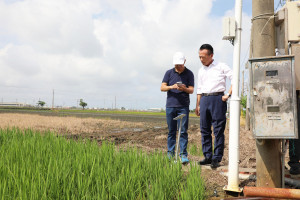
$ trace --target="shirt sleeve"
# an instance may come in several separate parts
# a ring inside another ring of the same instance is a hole
[[[163,84],[163,82],[167,83],[168,86],[169,84],[169,71],[167,71],[164,76],[162,82]]]
[[[232,70],[228,65],[224,64],[223,65],[223,71],[225,75],[228,79],[232,80],[232,76],[233,76]]]
[[[188,86],[190,86],[194,87],[194,83],[195,85],[194,80],[194,75],[192,71],[190,71],[189,79]]]

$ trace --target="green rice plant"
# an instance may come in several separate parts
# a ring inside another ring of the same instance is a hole
[[[182,164],[170,162],[166,156],[161,152],[157,152],[150,155],[146,154],[135,148],[130,148],[122,149],[117,151],[114,144],[105,142],[99,147],[96,141],[92,141],[81,139],[78,141],[68,140],[49,132],[45,133],[41,133],[30,130],[23,131],[15,128],[9,129],[0,129],[0,199],[204,199],[205,195],[203,183],[200,174],[200,168],[192,166],[189,173],[187,175],[182,172]]]
[[[204,182],[202,178],[198,167],[197,164],[191,164],[191,167],[186,179],[186,183],[181,185],[181,191],[182,191],[180,195],[181,199],[206,199],[205,192],[205,187]]]
[[[198,148],[196,144],[192,144],[188,145],[188,150],[189,154],[196,156],[202,156],[203,155],[202,150],[202,148],[200,147]]]

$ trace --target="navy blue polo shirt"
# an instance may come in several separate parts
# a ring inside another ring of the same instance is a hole
[[[185,87],[193,86],[194,88],[194,77],[193,72],[188,69],[185,66],[185,70],[181,73],[176,72],[174,67],[166,72],[162,81],[163,82],[167,83],[168,87],[169,86],[173,85],[180,81],[184,84],[187,86]],[[188,107],[190,103],[190,101],[189,94],[185,92],[177,90],[178,89],[172,89],[167,92],[167,96],[166,107]]]

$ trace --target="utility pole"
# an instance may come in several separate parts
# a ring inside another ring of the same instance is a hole
[[[54,90],[53,88],[52,101],[52,111],[54,108]]]
[[[270,56],[275,56],[275,35],[274,12],[274,0],[252,0],[252,36],[251,40],[252,44],[252,54],[253,58]],[[282,184],[281,183],[281,170],[280,143],[280,139],[256,139],[256,174],[257,178],[256,187],[263,187],[280,188]]]
[[[241,95],[243,98],[244,94],[244,69],[242,72],[242,88]]]
[[[246,130],[250,130],[250,114],[249,110],[250,104],[250,96],[249,87],[248,83],[246,88],[247,92],[247,97],[246,112],[246,123],[245,128]],[[249,81],[249,78],[248,79]]]
[[[242,0],[235,0],[235,36],[233,46],[234,44],[233,55],[233,74],[231,82],[232,88],[232,96],[230,102],[230,121],[229,128],[230,126],[229,133],[229,148],[228,179],[228,185],[224,187],[224,190],[234,192],[241,192],[241,188],[239,188],[239,169],[238,165],[239,159],[239,144],[240,122],[240,109],[239,84],[240,78],[239,80],[240,74],[240,57],[241,39],[242,23],[241,25],[242,19]]]
[[[250,90],[250,68],[248,64],[247,68],[248,72],[248,76],[247,93],[247,98],[246,115],[246,127],[245,125],[246,130],[248,130],[252,131],[251,129],[250,114],[251,116],[250,109],[250,101],[251,97]],[[249,58],[253,58],[253,38],[252,40],[253,36],[253,24],[251,28],[250,41],[250,45]]]

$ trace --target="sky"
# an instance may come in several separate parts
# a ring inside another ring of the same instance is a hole
[[[229,41],[222,40],[222,19],[226,16],[234,16],[234,0],[90,0],[0,0],[0,102],[18,102],[36,105],[39,100],[46,102],[46,106],[52,107],[52,102],[54,98],[54,106],[78,106],[79,98],[87,103],[89,108],[119,108],[134,109],[165,108],[167,94],[160,91],[161,80],[167,70],[173,68],[172,61],[173,54],[179,50],[186,55],[186,67],[193,71],[196,84],[198,71],[201,65],[198,55],[198,50],[202,43],[209,43],[215,48],[214,60],[227,63],[232,69],[233,47]],[[241,70],[243,70],[249,53],[249,41],[251,25],[251,9],[252,0],[243,0],[241,60]],[[190,109],[194,109],[196,102],[196,92],[190,96],[191,101]],[[274,7],[281,8],[281,0],[275,0]]]

